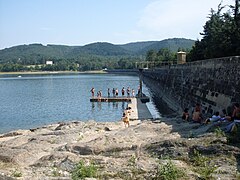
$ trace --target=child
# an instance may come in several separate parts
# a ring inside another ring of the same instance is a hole
[[[185,107],[182,117],[183,120],[189,121],[189,114],[188,110],[190,109],[186,108]]]
[[[129,119],[130,111],[127,107],[126,110],[124,110],[122,118],[123,121],[126,128],[128,125],[128,128],[130,124],[129,123]]]
[[[210,118],[206,119],[205,123],[207,124],[207,123],[220,121],[222,119],[218,111]]]

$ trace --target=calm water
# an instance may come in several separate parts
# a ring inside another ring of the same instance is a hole
[[[126,90],[127,87],[134,88],[136,93],[139,84],[139,80],[138,76],[127,76],[103,74],[78,74],[76,75],[37,75],[39,76],[22,75],[22,77],[6,77],[0,76],[0,134],[11,130],[22,129],[27,129],[42,126],[46,124],[54,123],[62,121],[80,120],[83,121],[91,120],[102,121],[116,121],[120,120],[123,110],[127,105],[127,103],[120,102],[116,103],[108,102],[103,103],[97,102],[90,102],[91,93],[90,90],[93,86],[96,91],[101,90],[103,91],[103,95],[107,95],[107,88],[118,88],[120,91],[124,85]],[[152,103],[147,103],[154,117],[160,116]],[[143,92],[149,96],[149,90],[143,85]]]

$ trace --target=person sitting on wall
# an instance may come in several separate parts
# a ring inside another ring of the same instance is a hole
[[[216,122],[221,121],[219,120],[223,120],[221,117],[219,112],[217,110],[214,115],[210,118],[208,118],[205,120],[205,124]]]
[[[193,122],[201,123],[202,121],[202,114],[201,105],[198,103],[197,103],[194,109],[193,115],[192,116]]]
[[[189,121],[189,114],[188,110],[190,109],[186,108],[185,108],[182,115],[182,119],[186,121]]]
[[[235,103],[234,105],[234,109],[232,114],[231,119],[233,122],[226,126],[225,131],[226,132],[231,132],[235,131],[238,127],[240,123],[240,107],[239,103]]]
[[[235,103],[234,106],[234,110],[233,111],[231,120],[234,120],[232,121],[236,120],[240,120],[240,107],[239,103]]]

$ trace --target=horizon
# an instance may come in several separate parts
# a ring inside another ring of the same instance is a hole
[[[100,42],[106,42],[116,45],[120,45],[135,42],[158,41],[175,38],[181,38],[194,40],[201,39],[201,33],[211,9],[216,10],[221,0],[213,0],[210,2],[203,0],[200,2],[193,2],[190,0],[171,0],[167,1],[157,0],[133,0],[129,2],[125,0],[118,2],[111,0],[104,0],[100,2],[96,0],[87,1],[79,0],[64,0],[60,1],[56,0],[37,0],[33,1],[29,0],[7,0],[0,0],[0,50],[20,45],[40,44],[45,45],[83,46],[89,44]],[[222,5],[233,5],[235,0],[223,0]]]
[[[5,49],[0,49],[1,50],[12,48],[19,46],[22,46],[27,45],[25,46],[34,45],[50,46],[70,46],[68,47],[72,46],[81,47],[92,44],[99,43],[106,43],[114,45],[124,45],[133,43],[137,43],[152,42],[160,42],[165,40],[178,39],[183,39],[196,41],[196,40],[184,38],[167,38],[167,39],[152,41],[141,41],[129,42],[122,44],[116,44],[108,42],[93,42],[88,44],[78,45],[73,45],[57,44],[46,44],[38,43],[22,44],[16,45],[9,47],[3,48]]]

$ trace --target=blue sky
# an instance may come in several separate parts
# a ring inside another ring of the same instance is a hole
[[[44,45],[49,44],[76,45],[83,45],[95,42],[107,42],[115,44],[122,44],[139,41],[161,40],[169,38],[178,37],[193,39],[201,38],[199,33],[203,31],[203,26],[207,20],[211,8],[216,9],[221,0],[0,0],[0,49],[2,49],[23,44],[40,43]],[[234,0],[223,0],[223,4],[234,4]]]

